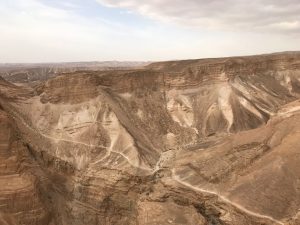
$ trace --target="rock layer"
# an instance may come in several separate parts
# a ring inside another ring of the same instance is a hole
[[[17,86],[0,79],[0,184],[0,218],[3,224],[75,225],[174,224],[218,224],[223,225],[258,224],[297,224],[299,220],[299,190],[300,170],[299,163],[300,97],[300,53],[285,53],[257,56],[155,63],[138,70],[88,71],[64,74],[37,84]]]

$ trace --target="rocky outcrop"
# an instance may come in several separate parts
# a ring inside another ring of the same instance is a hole
[[[63,74],[35,85],[17,86],[0,79],[1,128],[0,133],[0,183],[9,184],[0,187],[0,221],[8,224],[73,225],[176,224],[215,224],[222,225],[297,224],[300,204],[298,179],[300,173],[298,147],[300,123],[300,53],[286,53],[270,55],[155,63],[139,70],[91,71]]]
[[[47,208],[42,199],[43,199],[39,190],[36,177],[26,171],[26,162],[23,162],[22,155],[28,151],[21,141],[19,139],[13,123],[6,113],[1,110],[0,113],[0,184],[1,182],[0,191],[0,200],[1,224],[49,224],[50,218],[50,213]]]

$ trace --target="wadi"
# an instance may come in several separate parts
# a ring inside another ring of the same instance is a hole
[[[147,63],[129,62],[120,64],[116,62],[49,65],[0,65],[0,168],[0,224],[7,225],[222,225],[300,225],[300,52],[284,52],[280,53],[251,56],[186,60]]]

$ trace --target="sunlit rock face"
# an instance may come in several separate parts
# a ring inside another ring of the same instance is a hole
[[[141,69],[77,72],[58,75],[53,78],[33,84],[14,84],[0,79],[0,224],[74,225],[175,224],[226,224],[230,225],[251,224],[298,224],[300,203],[300,156],[298,151],[300,147],[300,53],[284,53],[280,54],[244,57],[179,61],[154,63]]]

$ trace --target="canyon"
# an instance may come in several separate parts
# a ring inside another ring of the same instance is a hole
[[[29,67],[6,66],[1,68],[0,89],[0,224],[7,225],[216,225],[300,225],[300,52],[285,52],[281,53],[252,56],[145,63],[130,63],[114,66],[60,66],[55,68],[50,66]]]

